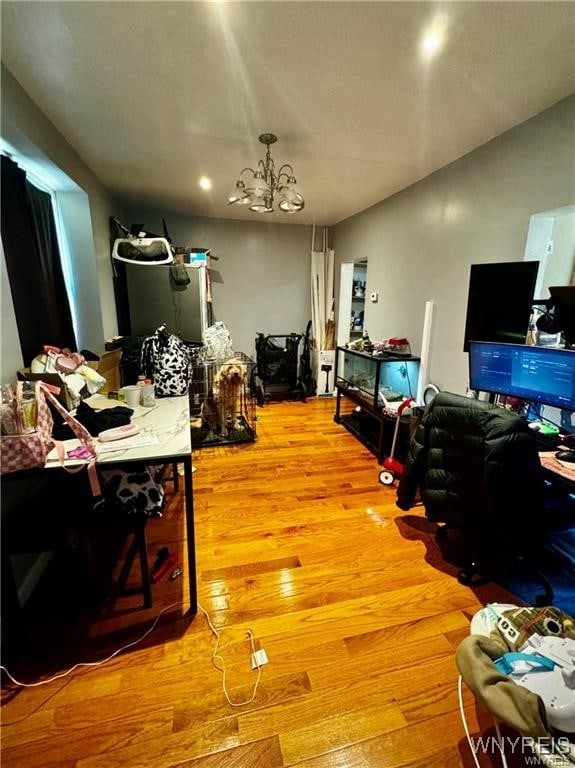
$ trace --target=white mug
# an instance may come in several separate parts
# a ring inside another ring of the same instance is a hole
[[[136,385],[131,385],[122,387],[121,391],[124,395],[125,404],[129,407],[133,408],[140,405],[141,398],[142,388]]]

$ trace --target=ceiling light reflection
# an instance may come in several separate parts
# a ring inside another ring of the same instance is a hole
[[[384,527],[388,525],[389,521],[378,512],[372,508],[366,507],[366,512],[374,523],[379,526]]]
[[[423,39],[421,46],[422,52],[426,58],[431,58],[438,52],[442,45],[442,39],[440,35],[436,33],[431,33],[426,35]]]
[[[429,61],[433,59],[440,51],[444,46],[447,34],[447,19],[443,14],[436,17],[432,23],[425,31],[420,42],[420,54],[424,60]]]
[[[279,573],[280,581],[280,592],[282,597],[292,597],[295,593],[295,587],[292,576],[291,569],[281,569]]]

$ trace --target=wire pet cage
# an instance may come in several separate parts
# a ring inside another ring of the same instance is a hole
[[[243,353],[235,352],[234,356],[224,361],[197,359],[193,364],[192,383],[190,389],[191,427],[192,447],[199,447],[211,445],[250,442],[256,440],[256,400],[253,383],[255,378],[255,362]]]

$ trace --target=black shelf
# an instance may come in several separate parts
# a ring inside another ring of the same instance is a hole
[[[386,414],[381,410],[377,411],[370,406],[361,390],[350,389],[340,384],[336,386],[337,395],[334,421],[345,428],[375,456],[380,464],[386,456],[390,455],[396,423],[396,419]],[[403,461],[406,457],[414,425],[414,419],[412,415],[401,416],[395,453],[396,460]],[[341,414],[341,400],[342,396],[356,404],[354,409],[349,413]]]
[[[395,393],[394,400],[405,396],[416,384],[420,359],[410,355],[405,356],[387,355],[375,358],[371,353],[338,346],[336,355],[335,387],[337,395],[335,421],[343,426],[366,447],[371,451],[380,463],[390,454],[398,416],[383,408],[382,387]],[[399,424],[397,444],[393,456],[401,462],[405,457],[416,421],[413,415],[401,415]],[[342,410],[342,398],[348,401]],[[408,366],[412,368],[410,378]],[[397,384],[399,375],[401,384]]]

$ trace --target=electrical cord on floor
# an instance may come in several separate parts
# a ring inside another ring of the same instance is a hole
[[[22,687],[38,687],[52,682],[56,680],[67,676],[77,669],[83,667],[98,667],[110,661],[124,651],[140,643],[154,630],[162,614],[174,607],[180,605],[180,603],[172,603],[161,610],[148,630],[139,638],[121,647],[102,660],[95,662],[80,662],[65,671],[45,680],[32,683],[25,683],[20,681],[13,677],[9,671],[4,665],[0,664],[0,669],[4,670],[9,679],[15,684]]]
[[[39,687],[53,682],[69,675],[77,669],[84,667],[98,667],[107,663],[124,651],[135,646],[143,641],[155,628],[162,614],[180,604],[172,603],[161,610],[158,614],[150,627],[137,639],[119,648],[104,659],[94,662],[79,662],[67,670],[44,680],[31,683],[25,683],[15,678],[4,664],[0,664],[0,668],[15,685],[22,687]],[[226,676],[224,659],[218,652],[220,640],[220,635],[214,627],[206,610],[198,602],[198,607],[206,617],[209,628],[217,639],[211,658],[213,666],[222,673],[222,684],[225,697],[229,704],[234,707],[244,706],[254,701],[261,677],[261,664],[256,661],[257,677],[251,697],[243,702],[232,702],[229,696],[226,685]],[[255,657],[256,652],[252,630],[248,629],[246,633],[250,640],[251,652],[251,658]],[[216,661],[222,662],[220,667]]]
[[[229,705],[233,707],[240,707],[251,703],[254,701],[261,677],[261,664],[257,663],[257,677],[251,697],[245,701],[235,702],[231,700],[226,687],[226,678],[225,663],[223,657],[218,652],[220,640],[220,635],[213,625],[209,615],[205,609],[198,603],[198,607],[205,616],[209,627],[216,638],[216,644],[212,653],[211,660],[212,664],[218,671],[222,673],[222,686],[224,694]],[[251,658],[253,658],[256,652],[253,633],[251,629],[247,629],[245,634],[249,637],[251,648]],[[221,662],[221,666],[216,665],[216,660]]]
[[[462,677],[459,675],[458,682],[458,693],[460,714],[471,753],[476,766],[476,768],[481,768],[480,764],[477,758],[476,751],[471,738],[464,710],[462,688]],[[494,723],[497,736],[497,741],[496,743],[500,751],[503,768],[508,768],[503,746],[503,740],[497,720],[494,717]]]

